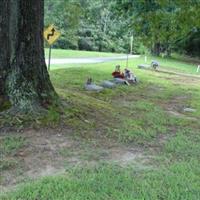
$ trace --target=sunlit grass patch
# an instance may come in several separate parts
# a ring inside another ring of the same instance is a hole
[[[183,130],[179,130],[174,137],[169,140],[165,145],[164,149],[166,153],[171,155],[172,156],[177,160],[185,160],[189,161],[193,159],[198,159],[196,160],[200,161],[200,156],[199,158],[200,152],[200,135],[198,130],[190,129],[187,129]]]
[[[169,120],[170,120],[162,109],[152,103],[142,100],[141,101],[137,101],[132,103],[129,107],[129,111],[128,117],[124,117],[121,124],[121,128],[118,132],[118,136],[120,140],[128,142],[132,142],[143,143],[155,137],[159,134],[166,134],[168,130]]]
[[[190,163],[184,162],[175,163],[168,168],[162,167],[159,169],[145,171],[139,170],[139,171],[132,168],[124,168],[114,165],[102,165],[95,167],[84,166],[84,168],[79,167],[68,171],[61,176],[51,177],[44,178],[38,181],[29,183],[23,186],[21,186],[14,192],[2,196],[2,200],[8,200],[26,199],[33,200],[37,199],[46,200],[44,199],[53,200],[58,200],[62,199],[64,200],[85,199],[92,200],[113,199],[117,200],[126,199],[126,200],[141,199],[158,200],[163,199],[168,200],[183,199],[187,200],[194,199],[199,199],[200,195],[200,188],[198,176],[200,172],[198,162],[193,160]]]
[[[78,58],[87,57],[85,58],[90,57],[108,57],[119,56],[123,56],[124,54],[115,53],[103,52],[87,51],[70,50],[62,49],[52,49],[52,58],[75,58],[80,57]],[[49,49],[45,49],[45,53],[47,59],[48,57]]]
[[[86,127],[94,128],[96,121],[104,123],[105,119],[109,123],[110,121],[110,127],[105,125],[105,130],[109,130],[104,134],[108,135],[117,136],[119,140],[128,142],[132,141],[142,143],[149,140],[154,139],[157,135],[169,133],[171,129],[175,129],[180,126],[187,127],[190,122],[187,120],[180,120],[173,116],[169,116],[166,112],[168,108],[180,111],[185,106],[189,105],[193,93],[192,91],[188,93],[188,88],[184,88],[183,86],[174,84],[174,82],[163,77],[169,78],[171,76],[165,74],[161,76],[157,72],[137,69],[137,63],[142,62],[141,58],[130,60],[129,64],[139,78],[139,84],[131,86],[119,86],[113,89],[106,89],[102,92],[98,93],[84,91],[84,84],[87,77],[92,77],[97,84],[100,84],[102,80],[112,80],[111,72],[114,70],[115,62],[99,64],[90,64],[76,67],[76,68],[61,69],[53,72],[51,77],[54,84],[64,101],[68,101],[69,105],[65,112],[65,115],[70,117],[70,123],[75,125],[75,126],[87,128]],[[125,66],[127,62],[123,61],[120,61],[121,66]],[[109,117],[105,118],[99,116],[104,116],[105,112]],[[91,123],[84,123],[85,120]],[[95,120],[98,118],[102,120]],[[95,117],[96,114],[99,117]]]

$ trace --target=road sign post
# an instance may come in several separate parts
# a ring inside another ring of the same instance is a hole
[[[51,53],[52,45],[50,45],[49,48],[49,52],[48,65],[48,71],[50,71],[50,65],[51,57]]]
[[[44,38],[45,38],[49,45],[49,52],[48,67],[48,71],[50,71],[50,66],[51,54],[52,44],[56,42],[60,36],[62,34],[58,31],[57,31],[55,27],[53,26],[55,25],[50,25],[44,32]]]

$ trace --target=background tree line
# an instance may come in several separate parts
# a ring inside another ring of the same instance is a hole
[[[110,1],[104,0],[61,0],[57,1],[51,0],[45,0],[45,27],[53,23],[62,31],[62,37],[55,45],[55,47],[60,48],[86,50],[97,51],[122,52],[129,52],[130,37],[133,36],[133,53],[141,53],[150,52],[155,55],[160,55],[160,53],[170,56],[172,51],[188,54],[192,56],[200,56],[200,0],[143,0],[114,0]]]

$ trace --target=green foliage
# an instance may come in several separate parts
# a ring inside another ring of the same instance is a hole
[[[89,49],[85,48],[88,50],[106,51],[115,52],[128,52],[129,36],[128,25],[129,19],[117,15],[114,11],[115,1],[108,2],[102,1],[86,1],[87,7],[85,7],[85,11],[84,20],[82,20],[81,26],[79,30],[81,41],[85,41],[85,45],[88,45]],[[83,50],[85,46],[80,46]]]
[[[10,101],[5,101],[0,99],[0,102],[1,104],[0,104],[0,112],[2,112],[2,111],[9,109],[11,107],[11,104]],[[3,102],[2,101],[3,101]],[[2,103],[1,102],[2,102]]]
[[[178,0],[172,1],[155,0],[153,1],[135,1],[131,3],[128,1],[122,2],[120,6],[122,7],[124,11],[127,9],[132,12],[131,18],[133,18],[132,25],[134,29],[134,33],[136,37],[156,55],[160,55],[160,52],[164,52],[168,55],[170,55],[172,49],[176,47],[176,43],[177,41],[187,37],[188,34],[196,30],[200,27],[199,19],[200,19],[200,1],[188,1],[183,4],[183,2]]]
[[[77,38],[78,40],[77,32],[79,25],[80,18],[82,11],[80,3],[76,1],[70,0],[61,0],[57,1],[51,0],[45,0],[45,27],[49,26],[49,25],[53,24],[62,32],[61,37],[58,41],[54,46],[56,47],[63,48],[77,49]]]
[[[47,0],[45,3],[45,27],[53,23],[62,31],[62,36],[54,46],[56,47],[63,48],[98,51],[119,52],[127,52],[129,47],[130,35],[131,31],[129,27],[130,21],[132,19],[117,15],[114,11],[116,6],[115,1],[106,1],[100,0],[96,1],[88,0],[83,1],[63,0],[55,2],[51,0]],[[137,51],[136,48],[133,50]]]
[[[175,48],[176,51],[183,54],[187,54],[194,57],[195,56],[200,57],[200,29],[194,29],[190,32],[189,32],[187,36],[181,39],[177,42],[177,46]]]
[[[130,36],[134,35],[133,46],[133,53],[147,53],[142,50],[142,46],[144,46],[155,55],[159,55],[161,52],[167,56],[171,55],[172,50],[198,56],[200,55],[198,45],[200,22],[200,2],[191,0],[182,3],[182,0],[170,1],[172,0],[134,1],[122,1],[114,0],[110,1],[98,0],[95,1],[91,0],[62,0],[58,1],[48,0],[45,3],[45,27],[53,23],[61,30],[62,36],[54,46],[56,47],[63,48],[98,51],[121,52],[130,52]]]

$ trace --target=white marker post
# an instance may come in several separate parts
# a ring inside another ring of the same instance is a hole
[[[51,57],[51,53],[52,45],[50,45],[49,48],[49,53],[48,66],[48,71],[50,71],[50,65]]]
[[[127,57],[126,64],[126,68],[128,68],[128,60],[129,56],[128,58],[129,54],[127,52]]]
[[[133,36],[131,36],[130,39],[130,54],[132,54],[133,46]]]
[[[198,65],[197,70],[197,74],[200,70],[200,65]]]

